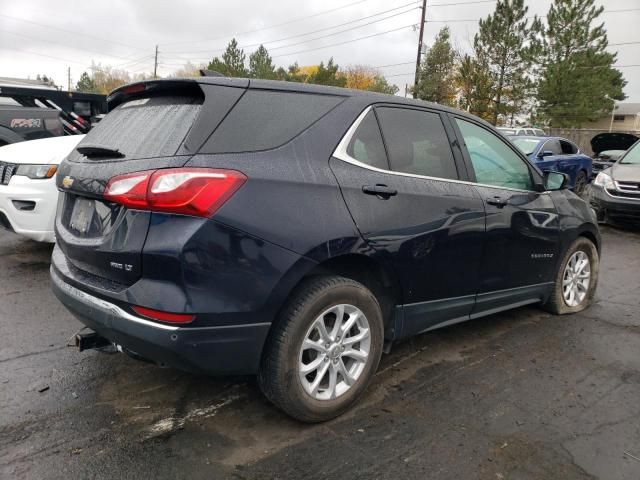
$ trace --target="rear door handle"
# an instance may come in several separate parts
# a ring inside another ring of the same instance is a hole
[[[498,196],[494,196],[486,199],[486,203],[490,205],[496,206],[498,208],[502,208],[506,206],[507,202],[502,198]]]
[[[383,184],[377,184],[373,186],[367,185],[363,186],[362,189],[363,193],[370,195],[375,195],[381,198],[387,199],[398,194],[397,190]]]

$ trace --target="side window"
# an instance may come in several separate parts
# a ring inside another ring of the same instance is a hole
[[[496,135],[472,123],[459,119],[455,119],[460,129],[474,169],[478,183],[495,186],[527,190],[534,190],[530,172],[526,163]]]
[[[553,152],[553,155],[563,155],[563,150],[558,140],[550,140],[545,143],[545,144],[542,149],[543,152],[548,151]]]
[[[358,127],[347,148],[347,154],[351,157],[365,164],[382,169],[388,169],[389,167],[384,146],[377,121],[372,109],[366,115]]]
[[[563,154],[568,155],[576,154],[578,150],[576,146],[570,142],[565,140],[560,140],[560,143]]]
[[[376,110],[389,156],[390,168],[395,171],[426,176],[457,180],[458,176],[449,140],[439,114],[424,111],[400,108],[383,107]]]

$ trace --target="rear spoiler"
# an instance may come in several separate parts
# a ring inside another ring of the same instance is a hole
[[[107,97],[108,112],[112,110],[122,103],[138,98],[145,98],[168,91],[202,97],[203,93],[195,79],[169,79],[167,80],[156,80],[139,82],[125,85],[113,90]]]

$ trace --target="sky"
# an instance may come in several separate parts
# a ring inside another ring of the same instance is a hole
[[[376,67],[404,93],[406,84],[411,85],[414,74],[420,16],[419,1],[399,0],[321,0],[236,1],[187,0],[173,1],[151,0],[110,0],[106,2],[70,0],[55,2],[48,0],[0,0],[0,77],[34,78],[38,74],[47,74],[66,89],[70,67],[72,86],[93,63],[125,69],[133,73],[152,72],[156,45],[158,49],[158,75],[167,75],[182,67],[186,62],[205,63],[214,56],[220,56],[231,37],[235,37],[247,56],[263,42],[278,66],[286,66],[297,61],[299,65],[313,65],[332,57],[339,66],[368,65]],[[640,102],[640,4],[640,0],[596,0],[607,9],[601,18],[607,28],[610,43],[634,43],[609,48],[618,52],[618,64],[628,82],[625,92],[629,102]],[[495,0],[427,0],[425,42],[430,46],[439,29],[445,25],[450,27],[454,44],[462,51],[469,51],[480,19],[494,11]],[[545,15],[552,0],[527,0],[531,15]]]

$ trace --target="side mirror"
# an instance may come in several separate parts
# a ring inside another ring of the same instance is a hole
[[[555,155],[553,151],[550,151],[546,150],[548,151],[543,151],[538,154],[538,157],[541,158],[551,156]]]
[[[561,190],[567,188],[569,178],[565,173],[549,171],[544,173],[544,184],[547,191]]]

